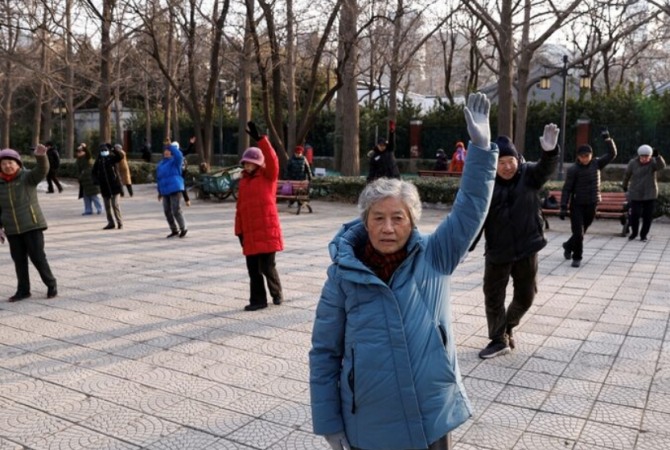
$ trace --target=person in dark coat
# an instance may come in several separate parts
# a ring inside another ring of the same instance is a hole
[[[595,218],[597,203],[601,200],[600,187],[600,172],[617,156],[617,148],[608,131],[604,129],[601,133],[608,151],[605,155],[593,159],[593,151],[590,145],[581,145],[577,150],[577,160],[567,171],[561,197],[561,208],[559,214],[559,219],[564,220],[570,207],[571,236],[563,245],[565,259],[572,259],[572,267],[580,267],[583,254],[583,242],[585,233]]]
[[[282,288],[275,262],[275,253],[283,250],[283,238],[276,201],[277,183],[279,176],[279,165],[276,153],[267,136],[260,136],[254,123],[249,121],[247,133],[257,142],[258,147],[249,147],[245,151],[240,162],[244,169],[240,180],[236,208],[234,229],[242,247],[250,280],[250,295],[249,304],[245,306],[244,311],[255,311],[268,306],[265,284],[266,281],[274,305],[280,305],[283,300]]]
[[[288,180],[312,180],[312,172],[309,163],[304,155],[304,148],[301,146],[296,146],[294,153],[288,161],[286,171]]]
[[[108,224],[103,229],[123,229],[122,217],[119,205],[118,198],[121,193],[122,187],[121,180],[117,170],[117,164],[124,156],[120,153],[112,148],[111,144],[101,144],[99,148],[99,155],[94,164],[92,172],[94,181],[100,188],[104,203]]]
[[[80,184],[79,194],[78,198],[82,198],[84,202],[84,211],[81,215],[92,215],[92,207],[94,204],[98,215],[101,213],[102,207],[99,197],[100,189],[93,181],[92,173],[93,161],[90,151],[85,143],[81,143],[78,147],[76,153],[77,176]]]
[[[63,187],[57,177],[57,172],[60,166],[60,157],[58,149],[54,145],[51,141],[46,143],[47,151],[47,155],[49,162],[49,170],[47,174],[46,180],[48,185],[47,193],[54,193],[54,183],[60,194],[63,190]]]
[[[146,162],[151,162],[152,158],[151,145],[148,140],[145,139],[144,143],[142,147],[142,159]]]
[[[558,162],[557,141],[560,129],[554,124],[547,124],[540,141],[543,152],[538,163],[521,162],[520,156],[510,138],[506,136],[499,136],[496,141],[499,149],[499,156],[492,200],[482,232],[485,237],[485,268],[483,286],[488,332],[490,343],[478,354],[483,360],[508,353],[515,347],[513,330],[532,305],[537,289],[538,252],[548,244],[544,235],[539,192],[555,170]],[[506,289],[511,275],[515,292],[509,306],[505,309]]]
[[[646,242],[651,225],[656,201],[658,194],[657,173],[666,167],[666,163],[657,150],[648,145],[642,145],[638,149],[636,158],[630,160],[625,172],[623,182],[623,191],[627,192],[631,207],[630,220],[631,234],[628,239],[633,241],[640,232],[640,241]],[[640,217],[642,221],[642,227],[640,231]]]
[[[384,138],[379,138],[376,146],[368,153],[369,159],[369,173],[367,179],[368,183],[382,177],[400,179],[400,174],[394,154],[395,128],[395,121],[389,121],[389,136],[388,140]]]
[[[9,298],[9,302],[19,301],[31,297],[31,287],[29,273],[29,259],[33,264],[47,288],[47,298],[57,297],[57,281],[51,271],[44,249],[44,238],[43,231],[47,229],[47,223],[38,201],[37,186],[45,177],[49,169],[49,165],[46,146],[39,144],[35,149],[36,167],[31,170],[24,168],[19,153],[12,149],[0,149],[0,244],[8,239],[11,257],[14,263],[17,279],[17,289],[15,294]],[[3,270],[4,277],[7,271]]]
[[[434,165],[433,170],[438,171],[444,171],[448,170],[448,159],[444,150],[440,148],[439,148],[436,153],[436,161]]]

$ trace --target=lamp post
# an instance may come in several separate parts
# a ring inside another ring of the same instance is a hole
[[[567,67],[568,59],[567,55],[563,55],[563,67],[561,72],[563,85],[562,88],[562,104],[561,127],[561,142],[559,152],[559,162],[557,178],[560,182],[564,177],[563,166],[565,155],[566,118],[567,114],[567,79],[568,71]]]
[[[223,109],[224,105],[223,86],[223,80],[218,80],[218,91],[217,100],[219,108],[219,154],[223,156]]]

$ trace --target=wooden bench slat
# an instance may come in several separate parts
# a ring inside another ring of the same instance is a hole
[[[446,171],[424,170],[418,170],[417,173],[419,177],[461,177],[463,172]]]
[[[625,193],[621,192],[601,192],[601,200],[597,205],[595,218],[612,219],[618,219],[624,221],[627,215],[627,201]],[[557,216],[560,212],[560,208],[552,209],[542,208],[542,214],[545,216]],[[550,191],[546,194],[555,198],[559,205],[561,204],[562,191]],[[545,218],[545,228],[549,228],[548,220],[547,222]]]

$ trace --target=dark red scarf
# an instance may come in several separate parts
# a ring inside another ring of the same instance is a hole
[[[407,250],[404,248],[392,254],[383,254],[374,249],[371,242],[368,240],[366,245],[360,258],[362,262],[374,272],[380,279],[386,283],[388,282],[395,271],[399,266],[407,257]]]

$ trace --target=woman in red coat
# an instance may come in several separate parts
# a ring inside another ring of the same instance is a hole
[[[250,304],[244,307],[245,311],[254,311],[267,307],[267,296],[263,277],[265,277],[274,305],[281,304],[283,297],[281,284],[275,263],[275,253],[283,249],[283,240],[276,202],[276,193],[279,170],[278,158],[267,136],[260,136],[253,122],[249,122],[247,132],[257,143],[258,147],[250,147],[244,153],[240,163],[244,169],[239,185],[235,223],[235,234],[239,239],[242,246],[250,279]]]

